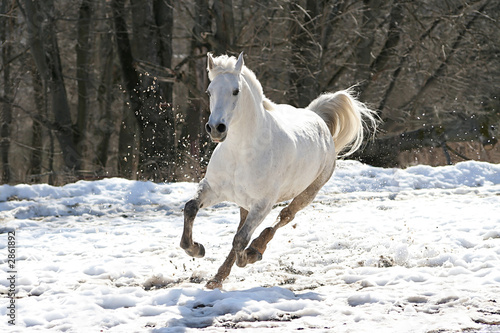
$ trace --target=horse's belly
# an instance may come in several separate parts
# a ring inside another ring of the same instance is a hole
[[[289,200],[294,198],[305,190],[313,183],[324,169],[326,165],[322,164],[321,167],[318,165],[310,166],[312,165],[304,165],[300,166],[292,171],[285,178],[290,181],[285,181],[281,184],[280,189],[279,197],[277,201],[280,202]]]

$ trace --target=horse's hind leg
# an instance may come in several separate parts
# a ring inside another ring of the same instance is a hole
[[[233,248],[229,254],[224,262],[218,270],[217,274],[211,279],[207,283],[204,287],[211,289],[220,288],[222,287],[222,283],[229,275],[236,259],[236,254]],[[240,207],[240,222],[238,228],[239,231],[245,221],[248,214],[248,211]]]
[[[301,210],[311,203],[321,188],[329,179],[333,171],[333,168],[330,172],[326,171],[321,175],[305,190],[293,199],[291,203],[281,211],[275,224],[271,227],[264,229],[258,237],[252,241],[246,252],[248,263],[254,263],[262,259],[262,256],[266,249],[268,244],[274,236],[277,230],[291,222],[294,218],[297,212]]]

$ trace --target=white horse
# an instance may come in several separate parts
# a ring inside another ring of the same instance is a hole
[[[240,223],[230,253],[216,274],[205,286],[210,289],[221,288],[223,280],[228,276],[234,261],[240,268],[261,259],[267,245],[278,229],[292,221],[296,213],[308,205],[331,176],[335,167],[337,154],[347,146],[352,145],[347,154],[351,154],[361,146],[364,132],[363,117],[376,129],[376,114],[354,98],[349,91],[322,94],[305,109],[300,109],[284,104],[274,104],[264,96],[262,87],[253,72],[244,65],[243,52],[238,58],[225,56],[215,57],[208,53],[208,74],[211,82],[206,93],[210,96],[210,115],[206,129],[212,140],[219,143],[213,153],[204,178],[200,181],[196,195],[184,206],[184,228],[180,246],[192,257],[203,257],[205,253],[204,246],[192,240],[192,227],[198,210],[224,201],[235,202],[240,208]],[[274,225],[267,228],[247,247],[254,232],[271,210],[275,203],[293,199],[281,212]]]

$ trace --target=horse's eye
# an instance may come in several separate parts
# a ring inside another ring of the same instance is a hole
[[[235,96],[239,94],[239,89],[235,89],[234,91],[233,89],[233,95]]]

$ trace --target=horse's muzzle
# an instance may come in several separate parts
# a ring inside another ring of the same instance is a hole
[[[227,133],[227,127],[225,124],[221,123],[215,125],[211,125],[208,121],[205,126],[205,128],[207,132],[210,136],[213,142],[222,142],[225,140]]]

